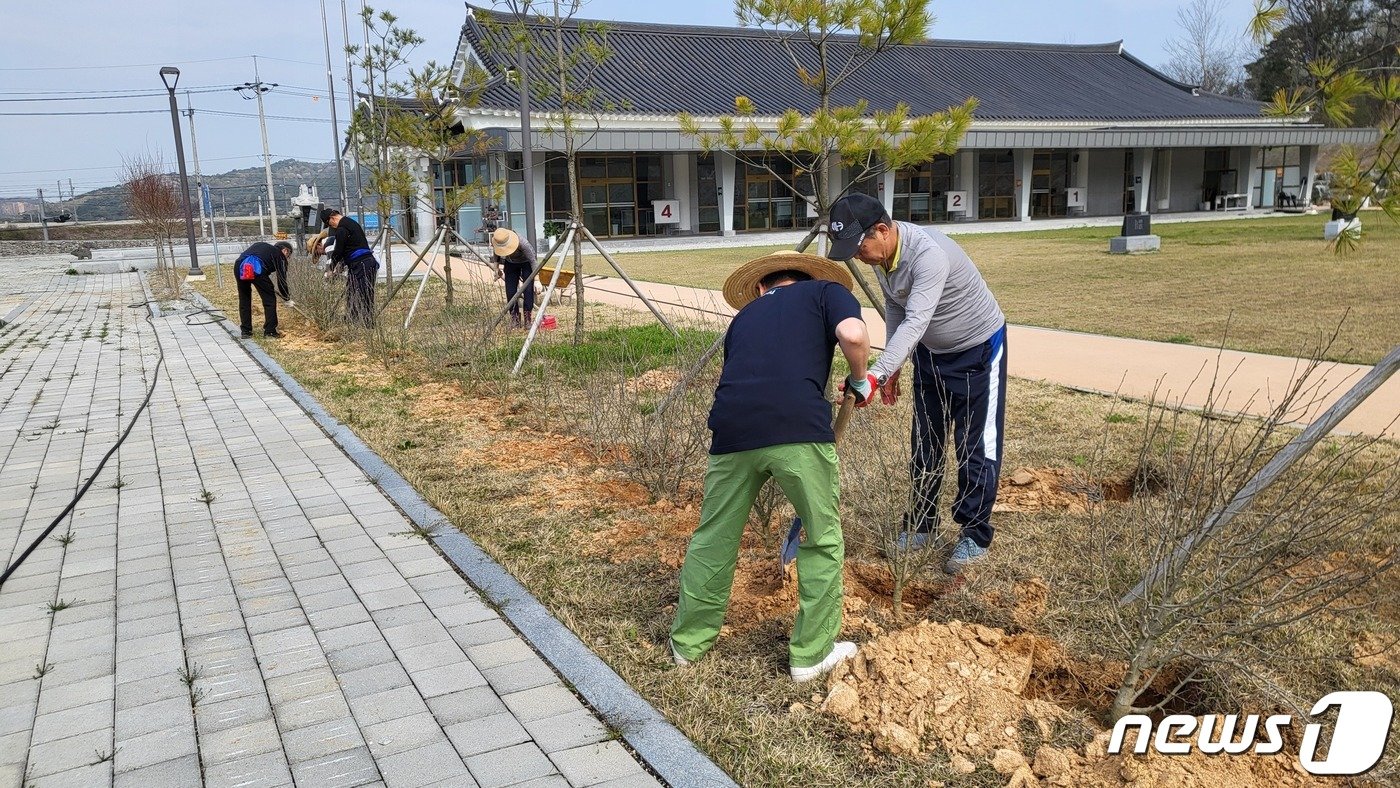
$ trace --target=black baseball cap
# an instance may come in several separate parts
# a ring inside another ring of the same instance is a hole
[[[323,208],[320,212],[320,219],[322,224],[329,224],[329,221],[332,216],[340,214],[340,211],[332,208]]]
[[[841,198],[834,203],[831,210],[828,234],[831,241],[828,258],[834,260],[848,260],[854,257],[866,232],[888,215],[881,201],[862,193],[856,193]]]

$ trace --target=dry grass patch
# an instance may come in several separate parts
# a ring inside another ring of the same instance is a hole
[[[1326,216],[1298,216],[1154,225],[1164,244],[1162,253],[1130,256],[1107,254],[1107,241],[1118,229],[1106,227],[954,236],[977,263],[1011,322],[1117,336],[1213,346],[1284,355],[1302,355],[1346,318],[1330,359],[1373,364],[1400,340],[1400,270],[1400,228],[1378,212],[1364,214],[1365,238],[1358,253],[1339,259],[1321,236]],[[779,246],[622,254],[619,260],[633,278],[717,290],[733,267]]]
[[[741,546],[742,577],[728,626],[714,651],[691,670],[675,670],[668,660],[667,638],[676,599],[677,568],[699,513],[698,477],[683,481],[672,495],[660,496],[627,474],[625,420],[589,422],[604,389],[644,416],[676,369],[702,345],[703,326],[690,341],[672,344],[648,327],[650,316],[589,306],[590,346],[575,349],[569,341],[573,308],[558,309],[561,330],[548,335],[521,377],[508,376],[522,337],[515,333],[470,349],[461,345],[473,305],[443,310],[440,289],[430,285],[420,321],[409,333],[389,328],[368,337],[342,332],[321,336],[296,313],[283,321],[288,340],[263,342],[263,347],[450,519],[495,558],[621,675],[744,786],[850,786],[1004,785],[1008,778],[980,748],[952,758],[945,747],[926,747],[917,758],[892,754],[822,709],[828,687],[793,685],[786,677],[786,641],[796,603],[791,578],[779,573],[771,542],[751,528]],[[851,551],[844,636],[863,642],[898,635],[920,620],[944,626],[999,628],[1006,637],[1034,637],[1035,647],[1021,697],[1063,708],[1045,727],[1017,720],[1015,734],[998,733],[1030,761],[1045,744],[1083,754],[1122,667],[1095,657],[1114,646],[1105,629],[1111,617],[1081,558],[1090,518],[1074,502],[1091,498],[1075,481],[1132,478],[1146,407],[1015,379],[1009,385],[1005,468],[1011,478],[1022,467],[1034,477],[1036,496],[1057,504],[998,513],[998,539],[987,563],[961,584],[951,583],[934,568],[914,578],[899,612],[889,606],[890,579],[874,555]],[[1322,688],[1378,689],[1400,695],[1400,676],[1393,662],[1375,657],[1400,634],[1400,606],[1378,596],[1357,610],[1314,620],[1265,644],[1287,654],[1290,638],[1310,638],[1347,655],[1340,661],[1300,663],[1280,679],[1293,693],[1320,698]],[[882,430],[894,443],[906,439],[910,416],[908,398],[895,407],[858,410],[851,430]],[[1194,697],[1231,711],[1251,702],[1244,687],[1216,686]],[[233,290],[202,289],[227,309],[234,303]],[[1094,771],[1095,780],[1114,785],[1116,763]],[[614,441],[598,430],[616,429]]]

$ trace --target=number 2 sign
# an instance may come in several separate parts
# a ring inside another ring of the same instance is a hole
[[[652,200],[656,224],[678,224],[680,221],[680,204],[678,200]]]
[[[967,208],[967,193],[964,191],[950,191],[946,193],[946,211],[951,213],[954,212],[966,212]]]

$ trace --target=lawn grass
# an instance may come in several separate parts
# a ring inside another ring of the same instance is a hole
[[[579,637],[743,786],[900,786],[1005,784],[985,761],[972,776],[955,774],[941,752],[926,760],[895,758],[870,749],[843,724],[814,710],[822,687],[796,687],[787,678],[785,648],[791,615],[725,634],[712,654],[690,671],[674,670],[667,659],[667,636],[677,595],[675,564],[665,559],[683,549],[699,500],[648,501],[608,458],[586,449],[582,414],[596,406],[575,376],[620,363],[663,366],[677,346],[643,314],[589,306],[588,344],[576,349],[569,342],[573,308],[559,310],[560,330],[541,335],[541,346],[519,378],[507,372],[521,335],[511,336],[495,369],[456,365],[431,344],[442,331],[441,288],[429,286],[413,334],[399,335],[389,318],[376,338],[319,334],[296,312],[283,317],[286,339],[262,343],[268,352],[447,517],[517,578]],[[1077,654],[1103,653],[1109,639],[1104,600],[1083,564],[1087,518],[1080,513],[999,513],[997,547],[968,584],[916,612],[919,618],[966,621],[1051,636]],[[1142,405],[1013,378],[1008,387],[1005,468],[1068,468],[1119,477],[1133,470],[1145,411]],[[1312,698],[1335,688],[1400,690],[1400,676],[1391,667],[1367,667],[1344,660],[1295,664],[1280,680],[1289,690]],[[1309,636],[1342,653],[1364,632],[1389,643],[1399,627],[1395,605],[1374,602],[1343,617],[1310,621]],[[1018,582],[1041,577],[1050,589],[1045,611],[1035,621],[1020,621],[998,600],[1013,599]],[[896,407],[858,411],[851,430],[885,429],[901,441],[910,420],[907,397]],[[630,524],[642,535],[634,553],[622,561],[609,554],[605,537]],[[234,304],[233,287],[199,286],[227,311]],[[772,559],[746,539],[743,558]],[[1259,645],[1286,649],[1276,634]],[[687,339],[704,345],[703,326]],[[862,641],[868,632],[843,632]]]
[[[1328,358],[1359,363],[1376,363],[1400,338],[1400,228],[1377,211],[1366,215],[1362,248],[1352,256],[1338,257],[1320,235],[1326,216],[1295,216],[1225,221],[1158,224],[1153,229],[1164,241],[1160,254],[1108,255],[1108,240],[1118,229],[1106,227],[959,235],[955,237],[976,262],[1012,323],[1161,341],[1212,346],[1291,356],[1307,355],[1321,337],[1343,325]],[[619,254],[619,262],[636,279],[718,289],[729,272],[742,262],[785,246]]]

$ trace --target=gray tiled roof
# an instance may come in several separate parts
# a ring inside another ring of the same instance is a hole
[[[1191,86],[1175,82],[1125,52],[1118,42],[1098,45],[1051,45],[929,40],[919,44],[892,48],[838,89],[833,98],[839,107],[865,98],[873,109],[889,109],[902,100],[918,115],[936,112],[974,95],[980,102],[976,115],[981,120],[1034,121],[1158,121],[1260,118],[1261,103],[1206,93],[1194,95]],[[675,114],[684,110],[704,117],[732,113],[737,94],[752,98],[760,115],[776,115],[791,107],[810,114],[816,104],[812,92],[799,85],[786,52],[767,32],[746,28],[680,26],[607,21],[607,41],[614,53],[596,76],[602,97],[625,108],[627,114]],[[492,42],[477,20],[469,16],[461,37],[499,74],[508,64],[493,57]],[[501,80],[484,94],[481,106],[512,109],[520,106],[514,87]],[[579,34],[576,23],[565,30],[565,48],[577,45]],[[838,54],[855,46],[848,37],[834,44]],[[531,26],[544,36],[549,28],[532,19]],[[548,102],[536,98],[536,109],[551,109]]]

